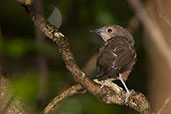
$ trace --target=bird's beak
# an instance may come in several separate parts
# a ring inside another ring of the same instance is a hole
[[[101,33],[101,30],[100,29],[96,29],[94,30],[90,30],[90,32],[94,32],[98,35],[102,34]]]

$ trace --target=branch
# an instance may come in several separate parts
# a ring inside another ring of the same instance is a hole
[[[32,1],[30,0],[29,4],[23,4],[25,3],[24,0],[16,0],[16,1],[24,6],[32,18],[32,19],[37,26],[41,29],[45,36],[46,36],[52,40],[57,44],[59,48],[59,52],[60,52],[68,70],[72,73],[73,79],[82,86],[82,88],[86,89],[86,90],[97,98],[104,102],[108,104],[114,104],[125,105],[124,101],[126,96],[125,95],[125,91],[122,91],[124,90],[115,84],[111,84],[117,86],[114,86],[114,89],[110,87],[106,87],[106,85],[104,88],[100,89],[100,85],[96,83],[87,77],[87,75],[80,69],[76,63],[72,53],[70,49],[70,45],[69,45],[67,37],[66,37],[53,26],[49,24],[46,20],[43,15],[38,14],[37,15],[33,9],[32,5]],[[130,106],[129,107],[134,109],[139,112],[145,114],[151,114],[151,110],[149,102],[148,102],[143,94],[138,92],[133,92],[129,98],[127,103],[126,106]]]
[[[26,108],[17,97],[14,97],[10,91],[11,90],[10,85],[10,84],[9,80],[4,77],[4,76],[0,74],[0,114],[29,114],[28,110],[26,110]]]
[[[58,104],[62,101],[67,98],[75,95],[79,93],[85,93],[84,89],[82,88],[83,87],[78,84],[77,84],[75,85],[74,85],[63,92],[59,95],[54,98],[48,105],[47,107],[46,105],[46,107],[42,113],[44,114],[48,114],[56,108],[57,108],[57,104]]]

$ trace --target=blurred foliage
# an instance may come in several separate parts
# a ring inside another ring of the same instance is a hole
[[[30,43],[23,40],[14,39],[16,40],[8,41],[3,42],[3,47],[1,48],[5,50],[3,50],[4,54],[5,54],[12,57],[17,58],[23,57],[24,56],[28,53],[29,53],[30,48],[31,48],[29,44]]]
[[[15,76],[13,77],[17,77],[19,78],[15,78],[12,82],[14,83],[12,83],[14,88],[11,88],[14,90],[11,90],[15,93],[13,94],[24,100],[27,102],[31,102],[29,101],[33,102],[36,98],[36,96],[38,89],[38,80],[36,76],[37,75],[32,74],[28,74],[26,75],[19,76]],[[33,104],[35,104],[34,102]]]
[[[62,90],[64,90],[74,84],[74,80],[72,79],[71,74],[67,71],[60,55],[58,51],[58,47],[53,42],[46,38],[40,45],[36,39],[35,30],[34,25],[30,17],[22,6],[16,3],[15,0],[0,0],[0,31],[1,29],[0,46],[1,62],[8,72],[8,76],[12,81],[14,87],[12,91],[19,96],[36,111],[41,111],[48,103],[51,100]],[[63,0],[44,0],[43,3],[44,13],[47,18],[53,10],[52,6],[56,7],[60,10],[63,17],[63,22],[60,30],[68,37],[71,44],[73,53],[76,60],[81,68],[83,68],[94,53],[98,52],[98,49],[102,43],[102,40],[96,35],[89,32],[90,29],[98,28],[104,25],[111,24],[117,24],[122,26],[126,28],[130,20],[134,16],[125,0]],[[116,105],[108,105],[98,101],[98,100],[91,95],[87,94],[85,95],[78,95],[74,97],[68,99],[61,103],[58,110],[55,112],[58,114],[92,114],[96,113],[101,114],[109,113],[122,114],[135,114],[136,112],[131,109]],[[142,92],[147,94],[146,87],[146,81],[147,73],[148,69],[146,59],[146,54],[144,50],[143,43],[142,35],[143,31],[140,26],[133,34],[136,41],[136,48],[138,55],[138,60],[133,72],[127,81],[128,87]],[[39,85],[41,71],[38,66],[39,54],[45,58],[48,72],[46,77],[46,85],[48,89],[41,92],[45,94],[45,96],[40,106],[38,101]],[[93,72],[96,74],[96,71]]]

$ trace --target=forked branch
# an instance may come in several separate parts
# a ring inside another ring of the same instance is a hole
[[[116,104],[129,106],[129,107],[134,109],[139,112],[145,114],[151,114],[151,110],[149,102],[147,100],[143,94],[138,92],[133,92],[129,98],[128,102],[125,105],[125,91],[117,85],[113,83],[110,83],[108,87],[106,86],[101,89],[99,89],[101,85],[96,83],[102,83],[98,81],[96,81],[96,82],[87,77],[85,73],[80,69],[76,63],[76,62],[70,49],[70,44],[69,46],[68,38],[66,37],[60,32],[52,25],[48,23],[44,16],[40,14],[36,14],[33,7],[32,6],[32,0],[15,0],[19,3],[25,7],[28,13],[32,18],[33,21],[35,25],[39,27],[40,29],[44,34],[46,36],[52,40],[57,44],[59,48],[59,52],[61,53],[63,60],[65,63],[66,67],[72,74],[73,78],[76,82],[77,83],[81,85],[79,86],[85,89],[90,93],[95,96],[95,97],[108,104]],[[65,95],[68,96],[68,94]]]

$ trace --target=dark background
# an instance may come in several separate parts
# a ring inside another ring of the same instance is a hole
[[[44,40],[40,40],[36,35],[36,29],[32,21],[30,16],[26,13],[25,9],[14,0],[1,0],[0,3],[0,54],[0,61],[7,73],[7,77],[10,79],[14,86],[13,92],[18,95],[31,107],[33,111],[38,112],[42,111],[45,106],[56,96],[62,91],[66,89],[75,83],[69,71],[65,67],[64,63],[58,51],[58,47],[50,40],[44,37]],[[44,0],[42,2],[45,16],[47,17],[52,12],[51,8],[52,6],[56,7],[60,10],[63,20],[62,24],[59,30],[68,37],[71,45],[74,56],[79,66],[82,68],[86,65],[88,60],[96,53],[103,42],[99,36],[89,32],[92,29],[98,28],[105,25],[112,24],[117,24],[126,28],[129,25],[130,21],[134,16],[134,14],[125,0]],[[59,114],[106,114],[137,114],[134,110],[126,107],[113,104],[114,105],[108,105],[101,102],[91,95],[87,93],[83,95],[77,95],[66,100],[61,103],[56,113]],[[133,71],[126,82],[129,88],[143,93],[148,97],[147,85],[148,69],[147,65],[149,64],[146,55],[143,38],[143,30],[141,26],[138,26],[134,32],[132,33],[136,42],[135,47],[137,52],[138,58],[137,64],[135,66]],[[94,78],[96,74],[96,70],[94,70],[89,77]],[[121,86],[120,82],[118,82]]]

